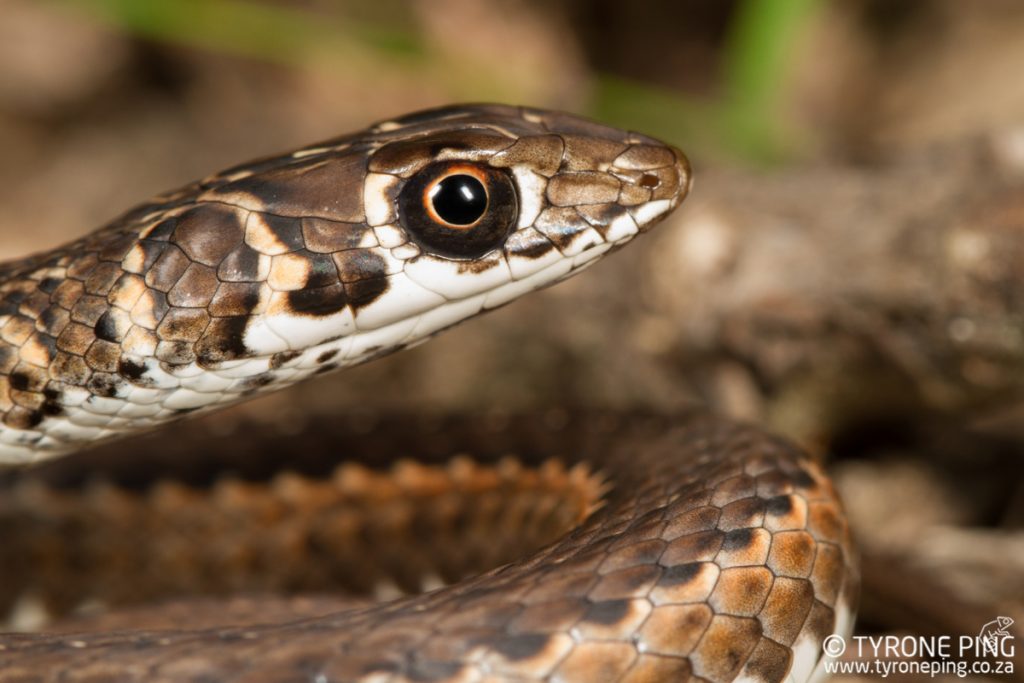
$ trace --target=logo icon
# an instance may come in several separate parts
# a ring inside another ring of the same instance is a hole
[[[983,625],[978,635],[978,640],[981,644],[983,653],[994,656],[998,656],[1000,652],[1000,646],[1003,639],[1013,636],[1008,630],[1014,622],[1012,618],[1004,616],[998,616],[997,618]]]

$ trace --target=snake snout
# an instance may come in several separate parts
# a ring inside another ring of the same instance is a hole
[[[675,146],[667,145],[664,147],[673,155],[673,163],[644,173],[640,178],[638,184],[642,187],[650,187],[652,191],[652,200],[650,204],[662,209],[655,218],[645,224],[640,224],[640,231],[645,232],[655,225],[682,202],[689,193],[692,183],[692,172],[688,159],[682,151]]]
[[[689,193],[692,186],[692,170],[688,159],[682,151],[676,147],[670,146],[669,148],[675,156],[675,169],[678,179],[676,187],[676,195],[673,205],[678,205]]]
[[[621,201],[629,207],[640,233],[648,231],[682,202],[687,195],[691,186],[692,174],[688,160],[680,149],[649,138],[650,141],[632,146],[615,160],[611,172],[622,184]]]

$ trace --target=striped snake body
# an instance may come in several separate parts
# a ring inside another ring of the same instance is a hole
[[[569,276],[650,228],[681,202],[689,188],[690,170],[681,152],[656,140],[554,112],[491,104],[435,109],[376,124],[364,131],[222,172],[145,204],[73,244],[0,266],[0,465],[36,462],[407,347],[470,317]],[[830,633],[849,630],[857,579],[845,520],[829,482],[811,461],[783,442],[714,418],[694,416],[660,428],[623,426],[574,446],[608,482],[602,500],[580,525],[525,559],[428,593],[293,623],[209,629],[71,636],[0,635],[0,681],[183,681],[505,681],[806,680],[819,669],[821,641]]]

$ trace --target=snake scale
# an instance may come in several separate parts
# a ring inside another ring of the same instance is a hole
[[[566,278],[645,232],[679,204],[690,188],[690,170],[683,153],[652,138],[553,111],[498,105],[462,105],[415,113],[287,154],[239,166],[156,198],[72,244],[0,265],[0,463],[13,467],[37,462],[406,348],[468,318]],[[429,591],[307,618],[205,627],[89,633],[0,635],[0,683],[171,681],[254,683],[366,681],[804,681],[821,674],[821,643],[829,633],[850,631],[858,579],[846,520],[830,483],[815,462],[782,440],[713,416],[694,414],[667,421],[615,421],[546,429],[529,420],[512,431],[513,441],[538,430],[535,447],[561,432],[562,475],[541,464],[533,480],[573,479],[583,466],[598,484],[569,527],[524,556]],[[441,490],[451,478],[476,485],[503,468],[480,453],[482,465],[457,464],[404,476]],[[8,493],[0,514],[20,505],[18,496]],[[385,472],[335,478],[364,481]]]

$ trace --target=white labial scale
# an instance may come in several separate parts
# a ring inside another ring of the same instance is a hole
[[[245,346],[256,354],[267,355],[289,350],[287,342],[284,338],[278,335],[268,323],[266,315],[262,315],[258,318],[251,320],[245,329],[243,342]]]
[[[64,443],[48,434],[42,436],[36,444],[35,447],[40,450],[49,453],[57,454],[66,450],[69,447]]]
[[[320,343],[327,339],[351,333],[356,328],[351,310],[347,307],[336,313],[328,316],[318,317],[282,313],[274,314],[265,314],[250,324],[245,332],[244,345],[258,355],[268,355],[284,351],[301,350]]]
[[[612,248],[612,244],[606,243],[602,243],[575,256],[572,260],[574,272],[592,264],[608,251]]]
[[[239,359],[232,359],[219,361],[213,369],[220,374],[224,374],[225,372],[229,372],[237,368],[242,367],[251,362],[254,359],[246,358],[241,358]]]
[[[115,415],[120,411],[124,404],[124,399],[116,397],[104,397],[94,395],[80,405],[80,410],[91,414],[102,416],[108,416]]]
[[[235,379],[225,392],[225,394],[230,398],[227,400],[233,400],[238,398],[238,397],[246,392],[252,390],[245,379]]]
[[[172,408],[162,405],[159,410],[152,419],[151,424],[159,424],[170,420],[178,416],[177,409]]]
[[[126,388],[122,390],[120,396],[127,404],[134,405],[152,405],[160,402],[167,391],[133,384],[128,384]]]
[[[56,432],[52,429],[53,421],[46,423],[46,433],[44,433],[37,443],[38,448],[47,452],[42,458],[48,458],[52,455],[60,455],[65,454],[77,447],[77,443],[69,445],[68,435]],[[67,425],[67,422],[60,423]]]
[[[181,386],[186,389],[207,394],[224,392],[233,383],[232,379],[220,376],[212,372],[207,371],[202,374],[195,377],[186,378],[182,380]]]
[[[63,417],[50,417],[47,422],[48,434],[25,430],[18,430],[10,428],[0,432],[0,465],[24,464],[41,461],[63,454],[73,449],[69,444],[98,438],[104,430],[94,427],[82,427],[73,424]]]
[[[102,430],[110,430],[116,432],[130,430],[138,426],[138,421],[134,418],[121,415],[108,416],[107,421],[101,427]]]
[[[614,241],[611,243],[616,247],[620,247],[627,243],[631,241],[635,236],[631,235]]]
[[[521,229],[534,225],[543,207],[547,184],[546,178],[530,170],[521,168],[513,168],[512,170],[519,192],[519,211],[516,228]]]
[[[196,363],[186,363],[188,364],[175,365],[166,367],[165,370],[172,376],[178,379],[179,383],[184,379],[198,377],[208,372],[205,368],[200,366]]]
[[[160,362],[153,359],[146,359],[142,361],[145,368],[143,374],[146,380],[153,388],[166,391],[174,389],[180,386],[181,379],[173,374],[164,369]]]
[[[384,262],[383,274],[387,276],[395,275],[401,273],[405,270],[408,259],[418,255],[421,251],[416,245],[408,242],[404,242],[391,248],[376,248],[369,250],[375,255],[379,256]]]
[[[403,349],[411,349],[422,345],[429,341],[432,337],[431,335],[419,336],[418,338],[414,335],[410,334],[406,341],[403,342]]]
[[[511,271],[500,252],[497,256],[490,254],[480,258],[495,264],[479,273],[466,268],[466,263],[444,259],[426,254],[406,264],[404,272],[413,281],[426,290],[435,292],[447,299],[453,301],[486,292],[512,280]]]
[[[53,438],[72,443],[93,440],[97,439],[105,430],[103,425],[89,424],[84,424],[74,421],[77,411],[69,412],[67,419],[54,420],[48,427],[48,431]],[[89,416],[93,418],[98,416]]]
[[[671,200],[657,200],[645,203],[635,207],[631,207],[629,211],[638,225],[647,225],[657,218],[671,209]]]
[[[81,387],[67,385],[63,385],[61,400],[65,408],[70,407],[75,407],[79,406],[85,401],[89,399],[92,395],[89,391]]]
[[[186,410],[202,408],[217,402],[217,395],[184,388],[180,388],[172,391],[162,403],[163,408],[173,410]]]
[[[269,369],[269,358],[265,357],[259,357],[246,359],[227,361],[222,363],[211,369],[210,371],[224,378],[233,380],[244,379],[261,374]]]
[[[541,255],[535,257],[515,256],[514,244],[507,254],[507,261],[513,280],[519,280],[529,276],[547,267],[553,263],[563,258],[561,254],[553,247]],[[530,244],[541,240],[548,242],[547,238],[534,228],[530,227],[516,232],[508,240],[523,244]]]
[[[290,350],[301,350],[321,343],[327,339],[342,336],[352,333],[356,327],[354,316],[349,308],[345,307],[338,312],[324,317],[318,317],[291,315],[277,315],[268,317],[268,323],[277,335],[285,340]]]
[[[132,430],[137,430],[140,426],[147,427],[154,427],[161,425],[174,419],[180,417],[180,414],[167,408],[164,408],[162,404],[160,408],[152,417],[146,418],[143,426],[136,423],[132,426]]]
[[[266,387],[261,387],[259,391],[273,391],[302,380],[310,376],[318,369],[324,366],[324,362],[318,360],[326,351],[337,350],[337,354],[328,361],[341,366],[347,365],[345,358],[348,350],[352,347],[356,334],[344,338],[330,341],[308,348],[295,358],[286,362],[283,366],[270,370],[265,367],[262,371],[232,379],[230,384],[218,395],[217,402],[235,400],[238,395],[252,390],[249,380],[253,377],[268,372],[274,376],[274,383]]]
[[[410,339],[425,340],[432,334],[445,328],[477,315],[483,308],[487,293],[483,293],[461,301],[454,301],[427,312],[420,317],[415,327],[410,334]]]
[[[9,445],[13,446],[17,444],[24,443],[27,435],[33,434],[33,432],[26,431],[8,427],[0,431],[0,444]]]
[[[597,263],[599,259],[584,260],[583,262],[578,265],[574,264],[576,259],[573,259],[573,263],[568,271],[561,274],[554,279],[542,286],[544,286],[557,284],[574,276],[578,273],[588,268]]]
[[[361,332],[378,329],[408,318],[414,317],[425,311],[446,303],[446,298],[436,292],[422,287],[403,273],[390,277],[387,291],[371,304],[359,310],[356,315],[356,329]]]
[[[303,372],[300,368],[288,367],[283,367],[272,371],[275,381],[280,384],[290,384],[305,377],[307,373]]]
[[[47,454],[41,452],[37,449],[4,442],[0,444],[0,464],[7,465],[19,465],[29,463],[46,458]]]
[[[557,279],[555,283],[563,281],[575,275],[580,272],[589,268],[598,262],[599,259],[593,259],[584,262],[578,265],[574,264],[571,270]]]
[[[299,373],[299,378],[305,377],[324,365],[325,361],[320,360],[321,356],[330,351],[336,352],[327,362],[341,364],[346,352],[352,345],[354,334],[338,339],[333,339],[305,350],[296,358],[287,362],[284,367]]]
[[[544,269],[527,278],[506,284],[487,294],[484,303],[484,309],[493,309],[529,292],[540,288],[561,277],[571,272],[572,264],[570,260],[563,258]]]
[[[94,412],[80,408],[79,409],[67,412],[67,421],[79,427],[84,427],[103,428],[108,424],[113,414],[108,414]]]
[[[157,402],[149,402],[145,403],[128,401],[119,414],[124,417],[132,419],[147,419],[155,416],[161,411],[161,405]]]
[[[626,212],[613,219],[605,233],[605,241],[616,243],[620,243],[633,237],[639,232],[639,228],[632,215]]]
[[[229,396],[236,396],[243,393],[250,392],[253,388],[250,382],[252,378],[268,373],[272,374],[276,379],[281,369],[273,370],[269,370],[269,364],[265,362],[262,365],[262,369],[258,369],[254,366],[255,371],[250,374],[240,375],[230,378],[230,382],[224,390],[223,394]],[[269,387],[274,390],[279,386]]]
[[[95,442],[101,441],[128,434],[136,430],[134,428],[126,431],[121,431],[109,429],[101,429],[98,435],[92,440]]]
[[[590,226],[574,235],[568,245],[560,249],[561,253],[566,257],[575,257],[605,243],[599,232]]]
[[[418,322],[418,315],[398,321],[380,328],[353,335],[353,342],[344,359],[353,363],[357,363],[402,343],[410,334]]]

